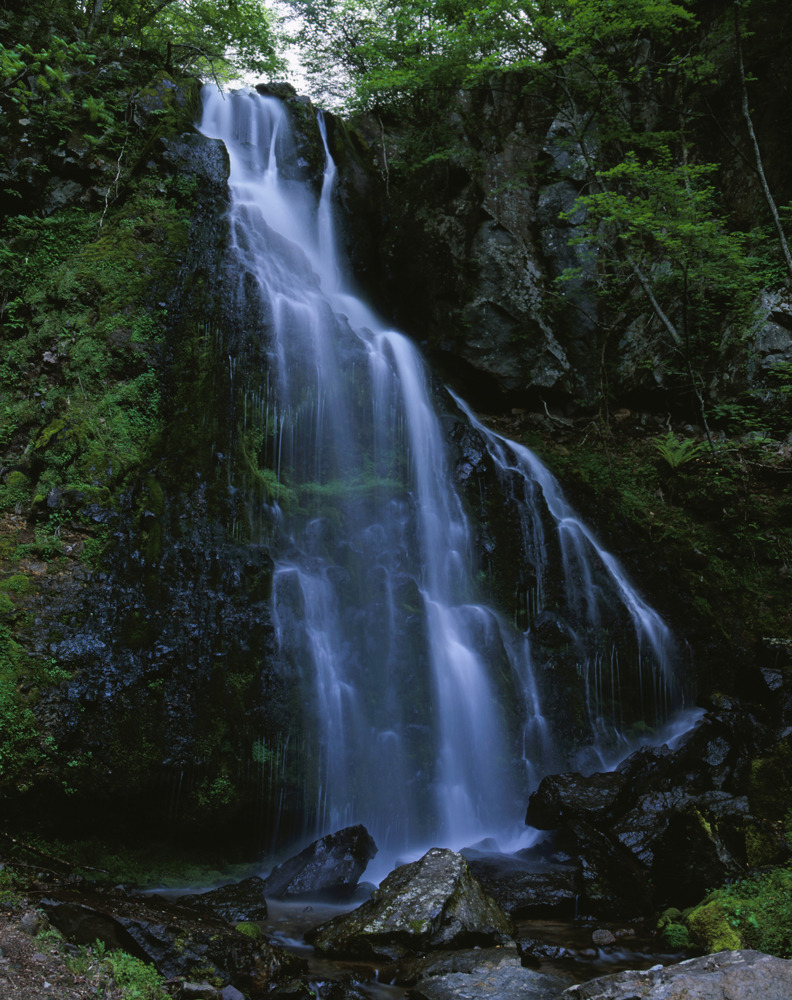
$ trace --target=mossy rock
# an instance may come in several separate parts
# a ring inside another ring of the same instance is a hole
[[[261,928],[258,924],[248,921],[241,921],[235,925],[235,929],[240,933],[254,940],[259,940],[264,936]]]
[[[731,950],[738,950],[743,946],[739,932],[730,923],[730,911],[724,900],[710,897],[701,904],[686,913],[685,919],[689,933],[695,942],[710,953]]]
[[[20,596],[32,593],[36,588],[29,577],[23,574],[16,574],[1,581],[0,582],[0,591]]]

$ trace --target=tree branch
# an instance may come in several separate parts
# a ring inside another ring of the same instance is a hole
[[[735,32],[742,100],[742,112],[753,148],[757,172],[766,202],[770,211],[784,258],[788,274],[792,279],[792,257],[777,208],[764,171],[761,153],[750,112],[742,43],[738,13],[738,5],[734,4],[734,18]]]

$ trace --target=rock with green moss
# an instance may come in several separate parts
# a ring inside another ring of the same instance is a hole
[[[350,957],[394,960],[440,948],[457,948],[501,944],[510,941],[513,929],[510,920],[473,877],[463,856],[446,849],[433,848],[418,861],[399,867],[386,878],[369,900],[350,913],[335,918],[316,929],[311,936],[315,949],[324,954]]]
[[[713,898],[687,912],[686,920],[687,926],[694,940],[708,952],[716,952],[739,949],[742,943],[740,935],[732,923],[734,910],[721,898]]]

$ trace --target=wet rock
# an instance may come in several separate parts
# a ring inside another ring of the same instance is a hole
[[[495,969],[507,962],[514,963],[519,956],[519,952],[515,944],[508,944],[487,949],[478,948],[434,951],[426,955],[401,961],[393,978],[399,985],[412,986],[424,979],[454,973],[472,974],[474,970]]]
[[[792,962],[753,951],[727,951],[689,960],[672,966],[643,972],[629,971],[595,979],[568,989],[561,995],[568,1000],[633,1000],[639,996],[643,1000],[682,1000],[689,997],[698,1000],[733,1000],[737,998],[755,998],[763,1000],[787,1000],[792,994]]]
[[[674,747],[645,747],[630,755],[614,772],[584,776],[575,773],[546,776],[528,803],[527,822],[536,827],[555,830],[553,844],[579,866],[578,882],[580,911],[608,918],[670,905],[692,906],[712,886],[747,869],[759,843],[765,859],[783,860],[783,846],[777,843],[768,825],[755,819],[743,789],[756,796],[756,761],[772,735],[755,719],[725,704],[718,715],[709,716]]]
[[[262,941],[256,941],[213,920],[207,921],[192,911],[156,898],[140,898],[108,893],[88,896],[70,895],[42,899],[40,905],[51,923],[72,943],[92,945],[98,939],[109,949],[119,948],[152,965],[167,978],[181,978],[194,983],[209,978],[233,984],[254,995],[264,992],[299,965],[297,960]]]
[[[297,96],[297,92],[293,85],[284,81],[277,81],[265,84],[261,83],[257,84],[255,88],[257,92],[265,96],[275,97],[282,100],[286,100]]]
[[[605,928],[597,928],[592,934],[592,943],[598,947],[606,947],[615,944],[616,938],[614,934],[609,930]]]
[[[246,921],[259,921],[267,919],[267,907],[264,895],[264,880],[255,876],[243,881],[196,895],[186,895],[178,897],[179,904],[195,910],[205,915],[216,916],[231,924]]]
[[[556,1000],[567,983],[562,979],[524,968],[514,959],[509,959],[494,968],[483,967],[474,968],[470,973],[458,972],[432,977],[422,981],[408,992],[409,1000],[483,1000],[488,997],[494,1000]]]
[[[397,960],[413,954],[422,954],[434,948],[460,948],[509,942],[512,929],[509,919],[473,877],[464,858],[448,849],[433,848],[420,860],[400,867],[390,874],[368,901],[352,912],[335,918],[315,929],[310,936],[316,950],[329,955]]]
[[[194,176],[210,190],[225,192],[229,169],[228,154],[221,140],[212,139],[195,132],[163,140],[163,159],[174,171],[178,171],[187,176]]]
[[[218,994],[217,988],[208,983],[199,983],[183,982],[180,988],[180,1000],[217,1000]]]
[[[349,897],[355,890],[360,876],[377,852],[376,844],[363,825],[348,827],[315,841],[297,855],[277,866],[263,883],[264,891],[267,896],[283,899],[305,896],[320,896]]]
[[[538,939],[522,937],[516,941],[522,965],[537,966],[546,961],[556,961],[569,954],[569,950],[562,946],[552,944]]]
[[[574,912],[575,898],[578,893],[577,864],[561,864],[539,858],[491,853],[480,853],[466,848],[463,853],[467,859],[471,872],[490,896],[511,916],[544,915],[550,914],[571,916]]]
[[[531,628],[532,634],[540,644],[552,648],[558,648],[567,645],[575,640],[574,630],[559,614],[548,610],[543,610],[536,617]]]
[[[550,775],[544,778],[535,793],[531,796],[525,822],[539,829],[553,829],[566,822],[582,819],[596,823],[606,818],[626,783],[626,776],[614,772],[593,774],[586,777],[576,773]]]
[[[579,911],[604,918],[611,918],[627,914],[647,913],[652,907],[651,890],[646,872],[636,861],[631,854],[607,834],[586,823],[580,822],[565,828],[559,836],[559,845],[571,854],[576,853],[579,867],[578,881],[580,892],[578,901]]]

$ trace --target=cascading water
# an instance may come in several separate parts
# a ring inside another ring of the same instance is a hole
[[[569,509],[552,477],[528,450],[486,430],[459,399],[453,421],[464,420],[487,454],[505,494],[518,509],[523,551],[503,554],[530,564],[534,595],[529,620],[516,629],[482,592],[471,523],[456,489],[445,416],[455,401],[433,391],[423,361],[409,340],[384,326],[343,281],[344,264],[336,252],[332,208],[336,168],[328,152],[319,200],[298,163],[286,112],[280,102],[247,90],[228,95],[207,88],[201,130],[225,143],[230,157],[230,238],[239,316],[255,315],[248,336],[267,330],[268,372],[235,370],[244,392],[239,445],[248,472],[243,483],[253,532],[275,555],[273,612],[285,670],[295,679],[314,773],[304,775],[314,833],[362,821],[381,844],[396,851],[430,841],[462,846],[488,834],[514,831],[520,823],[528,791],[545,771],[588,757],[591,766],[611,763],[631,748],[629,726],[661,727],[683,703],[671,637],[661,619],[635,593],[617,564]],[[581,693],[571,749],[545,716],[548,682],[529,626],[550,608],[557,617]],[[632,653],[625,654],[612,637],[617,623],[631,635]]]

